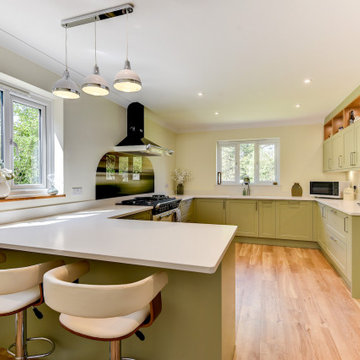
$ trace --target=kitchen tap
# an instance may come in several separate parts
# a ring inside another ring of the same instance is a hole
[[[243,195],[246,196],[250,196],[250,179],[246,174],[243,178],[244,186],[245,184],[246,188],[244,188]]]

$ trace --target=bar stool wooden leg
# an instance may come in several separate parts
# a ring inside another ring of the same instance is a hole
[[[16,349],[15,354],[15,359],[18,360],[26,360],[27,358],[27,332],[26,334],[27,326],[27,314],[26,309],[16,314],[15,318],[16,326],[16,334],[15,345]]]
[[[121,360],[121,341],[119,340],[115,340],[110,342],[110,353],[111,355],[110,360]]]

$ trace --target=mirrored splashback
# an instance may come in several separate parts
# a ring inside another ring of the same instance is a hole
[[[154,192],[154,171],[151,162],[147,157],[124,153],[112,152],[107,152],[101,159],[97,168],[96,177],[96,199],[100,199],[137,194],[148,193]]]

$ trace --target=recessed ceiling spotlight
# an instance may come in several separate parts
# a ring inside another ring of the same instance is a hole
[[[219,115],[219,112],[215,112],[214,115],[217,116]]]
[[[203,94],[202,92],[198,92],[197,94],[200,98],[201,96],[202,98]]]
[[[301,106],[301,104],[296,104],[295,106],[296,108],[300,108]]]
[[[313,81],[309,78],[305,78],[307,79],[304,79],[304,83],[307,84],[309,84]]]

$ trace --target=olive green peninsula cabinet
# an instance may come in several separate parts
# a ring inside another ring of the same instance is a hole
[[[243,199],[225,199],[199,198],[195,200],[195,222],[205,223],[235,225],[239,227],[235,235],[247,238],[260,238],[286,240],[313,241],[312,201],[304,200],[271,200]]]

